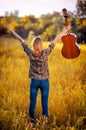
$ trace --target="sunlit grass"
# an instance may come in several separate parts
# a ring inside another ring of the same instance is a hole
[[[46,129],[53,130],[66,130],[67,128],[70,130],[79,130],[80,126],[83,128],[85,126],[78,120],[81,119],[86,118],[86,112],[85,114],[86,108],[86,45],[81,44],[80,46],[81,50],[80,56],[76,58],[71,60],[72,59],[66,59],[61,55],[62,43],[58,43],[60,44],[57,44],[52,53],[50,54],[49,59],[50,80],[50,84],[49,105],[49,123]],[[16,40],[12,38],[0,38],[0,129],[3,130],[29,130],[29,128],[27,128],[27,122],[29,118],[28,114],[29,98],[29,87],[30,79],[28,78],[29,62],[28,56],[25,53],[22,48],[20,43]],[[39,90],[37,101],[35,113],[36,118],[40,118],[41,116],[41,101],[40,92]],[[44,49],[47,45],[48,47],[49,42],[45,42],[44,45]],[[43,122],[40,127],[38,129],[42,130],[43,124]],[[79,125],[77,125],[77,122],[79,122]]]

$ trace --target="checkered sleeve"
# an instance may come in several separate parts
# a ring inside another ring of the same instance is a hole
[[[49,44],[48,48],[45,49],[45,52],[48,56],[50,54],[55,46],[55,45],[56,44],[53,43]]]
[[[30,55],[32,52],[32,51],[28,46],[26,43],[22,43],[22,47],[23,47],[25,52],[26,52],[29,57]]]

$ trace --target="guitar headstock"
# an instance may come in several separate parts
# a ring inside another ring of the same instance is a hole
[[[62,11],[64,17],[67,18],[68,16],[67,9],[65,8],[63,8]]]
[[[65,19],[66,28],[69,24],[68,17],[67,9],[65,8],[64,8],[62,10],[63,15]]]

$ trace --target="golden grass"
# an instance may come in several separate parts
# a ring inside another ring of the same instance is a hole
[[[66,130],[67,128],[70,130],[75,130],[79,129],[79,126],[81,126],[81,122],[77,127],[76,121],[81,117],[85,118],[86,114],[86,45],[80,45],[81,49],[81,52],[79,57],[75,59],[69,60],[62,57],[61,52],[62,45],[60,42],[54,49],[52,53],[50,54],[49,58],[50,80],[50,84],[49,105],[49,118],[50,122],[46,129],[53,130]],[[28,75],[29,61],[27,56],[24,52],[22,48],[20,43],[16,40],[11,38],[5,38],[1,37],[0,40],[0,129],[3,130],[29,130],[29,128],[27,128],[28,112],[29,98],[29,88],[30,78],[29,80]],[[41,116],[41,100],[40,93],[39,91],[38,95],[35,113],[35,117],[40,118]],[[40,127],[37,129],[43,129],[43,122]],[[44,42],[44,47],[45,47],[49,44],[47,41],[45,44]],[[83,124],[82,129],[84,126]]]

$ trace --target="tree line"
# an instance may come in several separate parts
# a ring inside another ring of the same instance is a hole
[[[26,39],[27,37],[29,40],[33,37],[37,35],[42,35],[40,36],[44,39],[42,40],[48,41],[52,40],[65,26],[65,24],[64,17],[58,12],[54,12],[51,14],[47,13],[49,14],[42,15],[38,18],[37,18],[33,15],[23,16],[25,17],[19,17],[18,15],[18,11],[13,12],[15,13],[11,12],[10,14],[7,12],[6,12],[4,17],[0,17],[0,35],[8,34],[9,33],[6,28],[6,26],[7,24],[21,36]],[[83,5],[86,3],[82,4],[80,0],[77,0],[77,13],[73,13],[68,11],[69,18],[69,22],[71,26],[71,32],[75,33],[77,35],[77,39],[78,43],[86,43],[86,20],[85,16],[86,16],[84,8],[82,5]],[[79,12],[78,10],[79,8]]]

